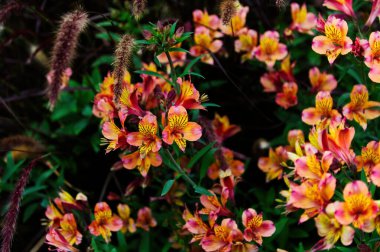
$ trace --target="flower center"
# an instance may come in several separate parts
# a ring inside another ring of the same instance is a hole
[[[369,207],[371,203],[371,199],[366,195],[360,194],[351,194],[353,195],[349,195],[346,200],[347,206],[350,212],[358,214],[364,213]]]
[[[252,229],[256,229],[260,227],[261,227],[263,220],[263,218],[261,214],[258,215],[254,216],[253,216],[250,221],[249,219],[248,226],[248,227]]]
[[[326,24],[325,27],[325,33],[328,38],[335,44],[339,46],[341,46],[343,41],[343,36],[341,31],[337,26],[330,24]]]
[[[227,239],[229,235],[227,228],[223,226],[218,226],[214,228],[215,233],[216,237],[217,237],[222,240],[227,240]]]
[[[323,97],[322,99],[318,100],[316,104],[316,108],[323,116],[328,117],[329,117],[330,114],[333,106],[333,102],[331,97]]]
[[[261,50],[265,52],[265,54],[269,54],[268,55],[275,53],[278,49],[278,42],[275,40],[271,38],[262,38],[260,44]]]

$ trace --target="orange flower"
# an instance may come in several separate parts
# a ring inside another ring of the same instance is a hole
[[[290,27],[292,30],[296,30],[301,33],[311,34],[312,36],[313,32],[312,30],[316,25],[316,20],[317,22],[316,16],[312,13],[308,13],[307,11],[306,4],[303,4],[301,8],[300,7],[298,3],[291,3],[291,13],[293,22],[292,23]]]
[[[134,221],[130,216],[130,209],[128,205],[126,204],[118,204],[117,209],[119,215],[123,222],[123,227],[122,225],[121,231],[124,233],[128,232],[133,233],[136,231],[136,226]]]
[[[155,167],[159,167],[162,163],[162,159],[159,153],[150,151],[144,156],[146,157],[142,157],[141,158],[140,151],[135,151],[135,152],[125,155],[121,157],[124,169],[125,168],[131,170],[137,167],[137,168],[143,177],[146,177],[149,171],[151,165]]]
[[[257,45],[258,39],[257,32],[254,30],[246,28],[243,28],[238,34],[238,38],[239,39],[235,40],[234,46],[237,53],[244,52],[244,53],[241,58],[242,63],[246,61],[246,60],[253,59],[254,55],[254,50]]]
[[[190,52],[194,57],[199,56],[204,54],[201,59],[202,62],[207,63],[213,65],[214,61],[209,52],[213,53],[217,53],[222,47],[224,43],[220,40],[214,40],[211,34],[210,30],[202,26],[200,26],[195,29],[194,38],[195,45],[190,48]]]
[[[309,125],[315,125],[321,122],[321,121],[329,123],[336,125],[340,123],[342,117],[338,111],[333,108],[333,100],[329,92],[325,91],[320,91],[316,96],[316,107],[307,108],[302,111],[302,121]]]
[[[289,144],[288,148],[290,151],[294,151],[296,148],[297,143],[299,145],[304,144],[305,140],[304,134],[302,130],[296,129],[292,130],[291,129],[288,133],[287,139]]]
[[[374,220],[376,216],[379,209],[377,205],[373,200],[367,186],[364,182],[356,180],[347,184],[344,189],[343,195],[345,202],[335,202],[335,217],[341,225],[348,225],[352,223],[355,228],[359,228],[365,232],[371,232],[375,229]]]
[[[353,43],[351,39],[347,37],[348,27],[347,22],[341,19],[334,16],[329,16],[326,22],[323,27],[325,35],[315,36],[312,43],[312,49],[317,53],[326,55],[330,64],[332,64],[335,60],[340,54],[345,55],[349,53],[352,49],[352,45]]]
[[[321,74],[320,70],[316,67],[314,67],[309,70],[309,78],[312,88],[312,92],[325,91],[330,91],[334,90],[337,86],[337,82],[335,78],[332,74],[327,74],[326,72],[322,72]]]
[[[369,101],[369,96],[368,91],[365,85],[359,84],[361,85],[355,85],[352,90],[350,96],[351,100],[350,103],[344,106],[342,111],[344,116],[349,120],[354,120],[360,124],[365,131],[367,124],[367,120],[371,120],[376,118],[380,116],[380,110],[378,109],[380,106],[380,102]]]
[[[278,32],[276,31],[266,31],[265,33],[260,36],[260,44],[255,50],[255,55],[258,60],[266,63],[268,67],[272,68],[277,60],[281,60],[285,58],[288,54],[286,45],[278,42],[280,37]]]
[[[82,239],[82,235],[77,229],[77,224],[75,220],[74,215],[71,213],[67,213],[69,214],[65,214],[60,222],[60,227],[59,231],[65,238],[69,243],[71,245],[75,244],[78,245],[81,243]]]
[[[224,157],[226,164],[227,162],[228,167],[231,171],[231,174],[236,177],[237,177],[241,176],[244,172],[244,163],[239,160],[235,160],[234,157],[233,151],[230,150],[226,148],[222,148],[223,157]],[[216,158],[216,162],[211,165],[208,169],[208,177],[213,180],[219,178],[220,172],[220,166],[221,164],[218,158]]]
[[[188,230],[193,236],[192,241],[191,239],[190,243],[203,239],[204,236],[210,231],[210,227],[208,227],[208,225],[204,223],[201,217],[199,215],[197,210],[194,215],[191,214],[187,208],[184,209],[183,216],[182,216],[186,223],[183,227],[184,228]]]
[[[71,245],[69,243],[65,238],[60,232],[60,231],[53,228],[50,228],[47,234],[46,235],[46,243],[55,247],[58,251],[78,252],[80,251]]]
[[[237,36],[237,35],[240,31],[240,30],[244,28],[246,23],[246,18],[249,11],[249,7],[245,7],[241,6],[237,1],[237,10],[236,14],[232,17],[230,23],[226,25],[221,24],[220,28],[223,33],[232,36]]]
[[[268,220],[263,221],[263,217],[262,214],[257,214],[257,213],[254,209],[250,208],[246,210],[245,210],[242,215],[242,222],[245,228],[244,233],[244,239],[248,241],[249,242],[253,240],[259,244],[260,246],[262,243],[262,237],[268,237],[272,236],[276,229],[272,221]]]
[[[312,251],[317,251],[322,250],[331,249],[336,242],[340,239],[344,246],[349,246],[352,242],[354,237],[355,231],[352,227],[340,224],[337,220],[334,215],[335,211],[334,205],[335,204],[331,203],[326,207],[325,212],[320,213],[315,219],[315,223],[318,231],[319,236],[323,237],[323,240],[317,243],[317,246],[313,247]]]
[[[157,223],[153,216],[152,217],[151,209],[147,207],[145,207],[140,209],[139,208],[138,215],[136,224],[136,228],[137,227],[144,229],[145,231],[149,231],[150,227],[154,227],[158,224]]]
[[[290,107],[297,105],[298,101],[297,95],[298,89],[298,87],[296,83],[292,82],[287,82],[285,83],[284,83],[282,88],[282,92],[278,93],[277,92],[276,98],[275,100],[277,104],[285,109],[287,109]]]
[[[193,20],[195,24],[195,26],[205,26],[205,27],[213,30],[217,30],[219,27],[221,22],[217,15],[209,15],[207,11],[208,10],[201,11],[203,10],[194,10],[192,14],[193,16]]]
[[[352,6],[352,0],[325,0],[323,5],[328,8],[332,10],[335,10],[340,11],[351,17],[355,17],[355,13]]]
[[[102,139],[103,143],[108,145],[106,149],[106,153],[121,148],[119,149],[123,149],[128,146],[127,141],[127,135],[128,133],[124,126],[121,129],[117,126],[116,125],[112,119],[111,121],[105,122],[102,126],[102,133],[104,137],[104,139]]]
[[[379,142],[373,141],[372,141],[367,144],[367,146],[362,148],[361,152],[361,156],[357,156],[355,159],[356,164],[357,164],[358,171],[364,170],[368,178],[372,175],[377,175],[377,174],[376,170],[374,174],[372,174],[373,170],[373,169],[376,165],[380,164],[380,147]],[[377,180],[375,184],[378,184]]]
[[[173,106],[169,108],[168,117],[168,125],[164,129],[162,133],[162,137],[164,142],[170,145],[173,144],[173,140],[183,152],[185,151],[186,145],[186,141],[197,141],[202,135],[202,129],[200,125],[194,122],[188,122],[188,115],[186,109],[182,106]]]
[[[202,239],[201,244],[202,248],[207,252],[221,251],[225,251],[227,252],[231,251],[232,245],[235,240],[241,240],[242,234],[238,228],[236,223],[233,219],[222,219],[221,225],[216,224],[213,226],[213,230]]]
[[[45,214],[49,221],[48,226],[54,228],[59,227],[60,220],[62,219],[64,210],[63,211],[62,206],[59,198],[56,198],[54,203],[50,202],[46,209]]]
[[[140,147],[139,148],[141,158],[145,158],[145,157],[150,151],[154,152],[158,152],[160,149],[162,144],[161,141],[157,135],[158,128],[156,116],[148,112],[141,120],[139,123],[139,132],[132,132],[127,135],[127,142],[131,145]]]
[[[202,195],[200,198],[200,201],[204,208],[199,211],[200,214],[210,215],[209,219],[210,225],[211,226],[213,226],[217,216],[225,216],[227,217],[232,215],[231,211],[225,206],[228,198],[228,196],[226,193],[222,193],[221,198],[221,203],[215,193],[211,191],[210,192],[213,196]]]
[[[194,84],[189,81],[178,78],[177,81],[180,87],[180,95],[176,97],[174,104],[176,106],[182,106],[186,109],[206,109],[201,104],[201,99],[199,91],[195,88]]]
[[[365,60],[364,62],[370,69],[368,76],[373,82],[380,83],[380,31],[370,33],[369,41],[363,40],[364,41],[360,43],[364,49],[364,54]]]
[[[280,146],[274,150],[270,147],[269,153],[269,157],[260,157],[258,161],[258,166],[265,174],[266,172],[266,182],[268,182],[276,178],[280,179],[281,177],[282,179],[283,172],[283,168],[281,164],[289,159],[288,158],[287,151],[284,147]]]
[[[293,207],[303,209],[305,210],[301,216],[299,222],[301,223],[305,221],[323,211],[323,210],[333,196],[335,191],[336,184],[336,180],[334,176],[326,172],[319,181],[311,180],[306,180],[300,185],[292,183],[290,185],[290,191],[291,193],[287,203],[287,205]]]
[[[95,220],[88,226],[90,233],[96,236],[102,235],[102,236],[107,243],[110,241],[111,234],[111,230],[112,232],[116,232],[120,230],[123,226],[123,221],[117,216],[112,214],[112,212],[108,204],[104,202],[100,202],[96,204],[94,214],[95,216]]]
[[[292,82],[295,80],[293,74],[293,69],[295,66],[295,62],[291,63],[290,59],[290,55],[288,55],[281,63],[281,69],[278,71],[271,71],[267,73],[266,73],[260,78],[260,82],[264,89],[264,92],[281,92],[283,87],[283,83],[286,82]]]
[[[228,116],[221,116],[217,113],[215,113],[215,116],[213,121],[212,122],[212,127],[216,136],[218,142],[221,143],[226,139],[236,134],[241,131],[241,129],[238,125],[230,124],[230,122]]]

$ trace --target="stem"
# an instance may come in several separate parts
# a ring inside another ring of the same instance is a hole
[[[174,85],[174,87],[178,95],[180,92],[179,87],[177,83],[177,78],[175,70],[174,65],[169,52],[165,51],[165,55],[167,56],[170,67],[170,73],[172,81]]]
[[[174,158],[169,151],[170,150],[165,149],[166,154],[167,154],[174,165],[176,171],[182,176],[183,176],[186,181],[194,188],[198,187],[197,186],[196,184],[187,174],[178,164]]]

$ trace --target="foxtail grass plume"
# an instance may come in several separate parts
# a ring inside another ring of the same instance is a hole
[[[22,8],[22,4],[16,1],[12,0],[13,1],[9,1],[7,4],[3,5],[1,9],[0,10],[0,24],[4,23],[10,15],[14,12],[18,11]]]
[[[88,17],[87,13],[79,9],[66,14],[62,18],[60,26],[57,33],[51,58],[51,67],[50,71],[51,75],[51,82],[48,86],[48,95],[50,108],[53,109],[58,98],[59,93],[62,82],[62,78],[64,75],[65,70],[69,67],[71,62],[74,57],[75,51],[80,33],[82,32],[87,25],[88,21]]]
[[[16,230],[16,226],[17,218],[19,214],[19,210],[22,194],[28,181],[31,172],[33,168],[37,163],[38,159],[34,159],[34,160],[30,162],[28,166],[21,171],[20,177],[16,184],[15,188],[10,197],[8,210],[3,220],[1,234],[2,245],[1,246],[1,252],[11,252],[12,241]]]
[[[142,14],[143,14],[146,7],[147,1],[148,0],[133,0],[132,9],[132,13],[133,15],[137,20],[141,18]]]
[[[31,137],[23,135],[13,135],[0,139],[0,152],[6,152],[10,151],[14,161],[18,161],[24,159],[34,158],[40,155],[45,151],[45,147],[40,143]]]
[[[116,105],[118,104],[122,93],[123,85],[123,77],[131,62],[131,58],[134,46],[134,37],[128,34],[125,34],[121,39],[117,46],[117,47],[115,51],[115,58],[113,75],[115,79],[114,94],[114,101]]]
[[[235,0],[222,0],[220,4],[220,14],[222,21],[223,25],[229,25],[232,18],[236,13],[237,11],[237,1]]]

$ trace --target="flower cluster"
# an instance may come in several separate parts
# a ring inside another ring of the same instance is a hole
[[[88,231],[90,236],[101,236],[106,243],[110,242],[112,233],[120,231],[124,233],[128,232],[132,233],[136,232],[137,227],[147,231],[152,227],[156,226],[156,222],[148,207],[141,208],[138,212],[136,222],[130,215],[130,207],[126,204],[118,203],[117,210],[117,214],[113,214],[109,205],[105,202],[100,202],[96,204],[93,213],[93,220],[88,223],[86,221],[91,219],[91,211],[88,204],[87,197],[83,194],[79,192],[74,199],[67,191],[61,191],[58,196],[47,206],[45,214],[47,218],[46,223],[48,230],[46,236],[46,243],[58,251],[81,251],[77,248],[82,242],[83,237],[86,237]]]

